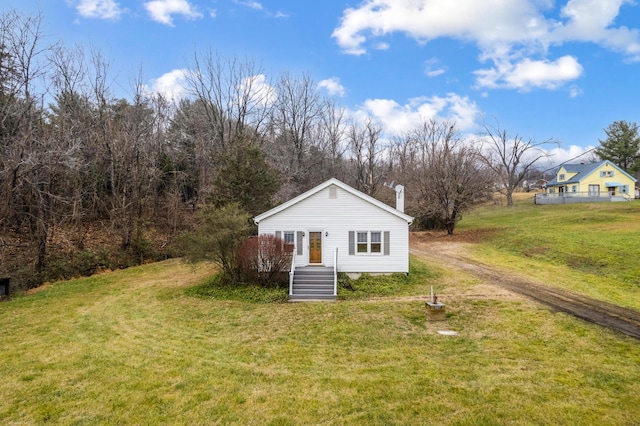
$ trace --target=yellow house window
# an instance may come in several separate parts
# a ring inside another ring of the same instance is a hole
[[[559,177],[559,181],[564,181],[565,179],[565,174],[560,174]]]

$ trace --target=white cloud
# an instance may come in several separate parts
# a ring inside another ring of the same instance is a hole
[[[185,69],[176,69],[164,74],[158,78],[151,81],[151,92],[163,95],[167,100],[178,101],[188,95],[187,83],[187,78],[189,71]]]
[[[238,104],[242,103],[246,104],[248,116],[251,116],[252,112],[271,106],[277,99],[276,89],[268,83],[267,78],[264,74],[257,74],[257,75],[245,78],[236,86],[231,98],[228,100]],[[150,81],[150,87],[146,87],[146,92],[151,93],[161,94],[168,100],[176,102],[182,99],[189,98],[192,93],[190,90],[188,81],[189,77],[194,77],[193,71],[186,69],[176,69],[162,75],[156,79]]]
[[[549,157],[546,161],[546,166],[550,168],[556,167],[557,165],[568,162],[573,163],[583,161],[588,162],[590,158],[590,152],[595,147],[591,146],[581,147],[582,146],[571,145],[567,150],[561,147],[557,147],[546,151]]]
[[[564,40],[571,40],[596,43],[610,49],[627,54],[634,60],[640,60],[640,32],[636,29],[629,29],[625,27],[613,27],[616,18],[620,12],[620,8],[625,4],[634,4],[631,0],[571,0],[561,9],[561,15],[567,22],[554,28],[552,34],[553,41],[560,42]]]
[[[365,44],[368,37],[376,38],[395,32],[401,32],[417,40],[424,42],[441,37],[446,37],[474,41],[483,46],[490,46],[498,42],[519,42],[534,39],[546,31],[546,22],[533,3],[527,0],[513,0],[509,1],[497,0],[459,0],[455,1],[445,0],[366,0],[357,8],[349,8],[344,11],[340,26],[334,30],[333,36],[345,52],[358,55],[366,52]]]
[[[318,85],[319,88],[323,88],[331,95],[340,96],[338,97],[343,97],[345,93],[345,88],[340,82],[339,78],[334,77],[326,79],[319,82]]]
[[[477,128],[476,119],[480,117],[480,112],[476,104],[467,98],[452,93],[444,97],[423,97],[410,99],[407,104],[401,105],[394,100],[382,99],[372,99],[366,100],[359,110],[353,114],[357,117],[370,117],[381,123],[388,135],[401,134],[410,130],[419,123],[432,118],[456,121],[457,128],[461,131],[471,131]]]
[[[583,93],[581,88],[580,88],[576,86],[571,86],[569,89],[569,93],[571,98],[574,98],[579,96]]]
[[[425,62],[425,74],[429,77],[436,77],[445,73],[446,71],[446,67],[442,66],[437,58],[431,58]]]
[[[257,75],[245,78],[243,80],[239,88],[239,94],[244,100],[238,100],[239,103],[246,102],[249,110],[253,110],[256,108],[264,108],[273,104],[277,99],[277,94],[275,88],[269,84],[266,75],[262,74],[257,74]]]
[[[194,19],[201,18],[202,14],[198,12],[196,8],[190,4],[187,0],[153,0],[145,3],[144,5],[153,20],[166,25],[173,26],[173,15],[181,15],[188,19]]]
[[[124,11],[120,6],[119,3],[113,0],[81,0],[77,2],[76,9],[81,16],[89,18],[112,19],[118,19]]]
[[[494,68],[475,71],[478,87],[495,88],[507,88],[527,91],[535,88],[556,89],[568,82],[579,78],[583,73],[583,68],[573,56],[564,56],[555,61],[524,59],[514,64],[506,60],[497,60]]]
[[[263,10],[263,5],[260,3],[256,1],[245,1],[235,0],[234,2],[237,4],[251,8],[257,10]]]
[[[550,57],[550,48],[572,42],[593,43],[626,55],[628,59],[640,61],[640,29],[616,26],[615,22],[623,6],[635,7],[634,0],[560,0],[561,5],[549,0],[365,0],[358,6],[345,9],[339,26],[335,28],[332,35],[344,52],[353,55],[362,55],[370,49],[387,43],[384,38],[393,33],[402,33],[422,44],[438,38],[449,38],[475,44],[480,52],[480,61],[492,61],[495,66],[477,71],[477,87],[501,87],[525,90],[537,88],[554,90],[580,77],[584,71],[575,56],[567,55],[557,59]],[[441,68],[427,69],[427,76],[441,75]]]

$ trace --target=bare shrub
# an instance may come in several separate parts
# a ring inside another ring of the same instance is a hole
[[[293,252],[293,244],[288,243],[272,235],[261,235],[259,236],[246,239],[239,247],[237,257],[240,274],[243,280],[249,282],[256,282],[265,287],[271,286],[280,281],[283,274],[290,268]]]

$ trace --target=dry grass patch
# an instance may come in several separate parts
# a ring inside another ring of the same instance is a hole
[[[517,205],[512,208],[482,208],[466,216],[459,226],[460,238],[481,234],[481,238],[472,238],[466,253],[473,260],[504,269],[508,273],[533,278],[552,286],[557,286],[601,300],[640,310],[640,264],[636,261],[640,256],[640,223],[637,219],[640,208],[640,201],[621,203],[600,203],[545,206],[538,206],[530,203]]]
[[[640,347],[639,342],[560,314],[554,314],[530,302],[485,294],[478,282],[465,275],[442,269],[416,289],[421,292],[432,283],[442,291],[448,311],[448,320],[440,324],[426,323],[423,300],[360,300],[331,303],[265,304],[195,298],[185,295],[185,290],[214,271],[207,265],[194,270],[177,262],[165,262],[91,278],[56,284],[38,294],[16,297],[0,306],[0,321],[7,325],[3,335],[3,360],[0,364],[0,418],[8,424],[420,424],[426,422],[449,424],[629,424],[640,417]],[[454,338],[436,334],[442,326],[459,332]]]

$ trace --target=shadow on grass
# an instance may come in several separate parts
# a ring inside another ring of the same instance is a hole
[[[185,290],[185,294],[192,297],[196,297],[204,299],[227,300],[233,300],[259,304],[272,303],[283,303],[288,301],[288,285],[285,283],[272,287],[265,287],[257,284],[237,283],[231,283],[220,273],[208,278],[201,283]]]

